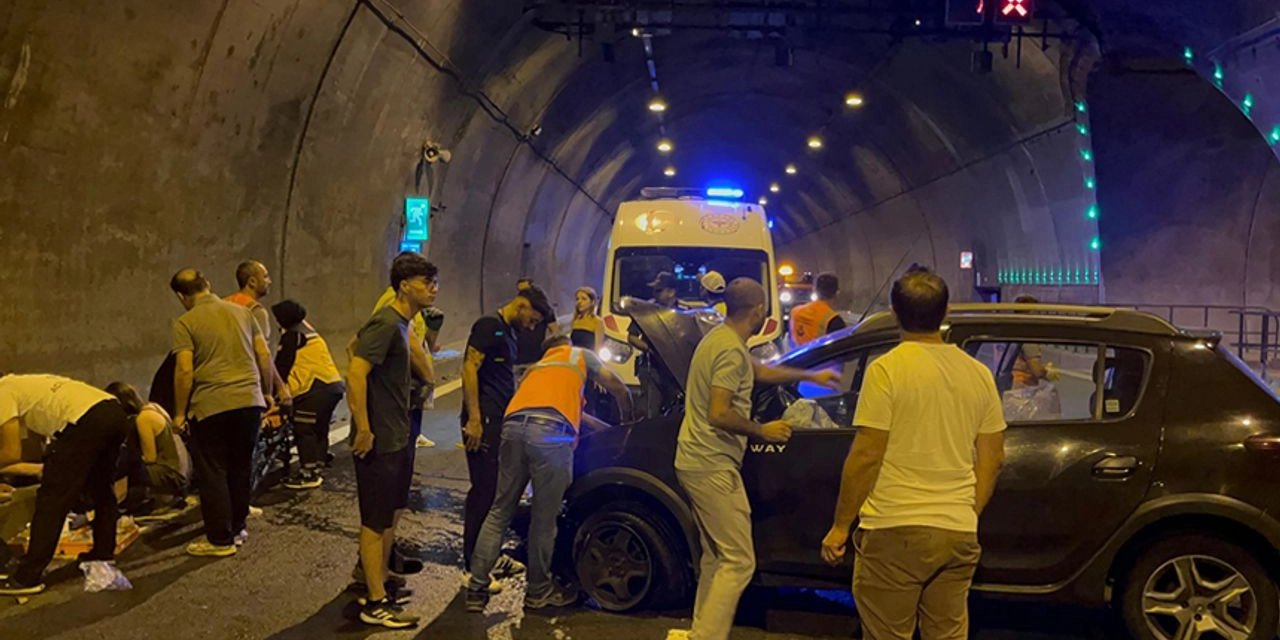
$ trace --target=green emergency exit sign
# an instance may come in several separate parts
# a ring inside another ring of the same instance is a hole
[[[429,230],[430,202],[428,198],[416,197],[405,197],[405,227],[404,240],[421,242],[429,240]]]

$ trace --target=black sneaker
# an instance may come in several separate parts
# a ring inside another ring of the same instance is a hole
[[[507,578],[526,573],[527,570],[525,565],[504,554],[499,556],[490,575],[499,578]]]
[[[287,479],[283,483],[286,488],[293,490],[302,490],[318,488],[323,484],[323,479],[321,475],[313,471],[301,470],[299,472],[291,476]]]
[[[560,608],[568,607],[576,604],[578,597],[577,593],[564,590],[557,588],[553,588],[547,593],[540,596],[530,595],[526,594],[523,607],[527,609]]]
[[[385,583],[387,589],[403,590],[407,584],[407,580],[403,576],[393,573],[389,573]],[[353,568],[352,575],[353,584],[365,586],[365,577],[362,566],[358,560]]]
[[[407,575],[420,573],[424,569],[424,564],[420,559],[404,553],[399,549],[398,545],[393,548],[389,564],[389,570],[397,574]]]
[[[385,586],[387,595],[386,600],[396,606],[402,606],[410,602],[411,598],[414,593],[412,589],[402,588],[395,588],[389,582]],[[367,596],[361,596],[357,598],[358,603],[363,606],[367,604]]]
[[[44,583],[39,583],[32,585],[23,585],[19,583],[12,577],[9,577],[0,582],[0,595],[7,596],[26,596],[38,594],[44,591],[46,587]]]
[[[465,595],[465,601],[466,611],[472,613],[483,613],[490,599],[490,591],[482,589],[472,589],[468,588]]]
[[[363,605],[359,615],[360,620],[366,624],[396,629],[416,627],[420,619],[419,617],[406,614],[397,607],[387,600],[368,602]]]

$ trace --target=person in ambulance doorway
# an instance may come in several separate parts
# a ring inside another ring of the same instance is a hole
[[[532,609],[569,606],[576,600],[576,595],[556,588],[551,576],[551,561],[557,533],[556,521],[562,506],[564,494],[573,479],[573,453],[581,426],[599,430],[608,426],[583,411],[583,391],[588,380],[600,385],[616,398],[624,416],[632,415],[631,397],[625,384],[592,351],[572,346],[567,336],[552,336],[543,345],[544,356],[529,369],[506,408],[501,435],[498,492],[483,523],[470,562],[471,576],[466,595],[467,611],[482,613],[490,597],[489,575],[499,558],[504,533],[511,522],[526,485],[533,481],[533,497],[529,539],[528,585],[523,606]]]
[[[817,300],[794,308],[791,313],[790,335],[794,347],[798,348],[821,337],[847,327],[845,321],[833,307],[832,302],[839,292],[839,280],[833,273],[821,273],[815,280],[815,289]]]

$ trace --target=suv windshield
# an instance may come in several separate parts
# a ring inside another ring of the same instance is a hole
[[[738,277],[749,277],[763,284],[766,291],[771,291],[772,284],[767,254],[762,250],[701,247],[632,247],[617,249],[611,305],[615,313],[621,313],[620,300],[626,296],[647,300],[653,296],[649,285],[660,272],[673,273],[677,280],[677,296],[684,306],[695,307],[705,305],[698,277],[709,271],[718,271],[728,283]],[[771,305],[771,296],[765,304]]]

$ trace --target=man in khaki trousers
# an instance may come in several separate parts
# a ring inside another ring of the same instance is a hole
[[[948,291],[945,282],[926,268],[914,266],[892,286],[891,303],[902,331],[902,343],[868,366],[853,423],[859,429],[845,463],[834,522],[822,545],[822,557],[834,566],[844,556],[855,516],[861,521],[853,539],[855,558],[852,591],[867,640],[910,640],[918,627],[922,640],[963,640],[968,637],[967,598],[981,552],[977,537],[978,517],[991,497],[1003,458],[1004,417],[991,371],[962,350],[944,342],[939,330],[947,311]]]
[[[807,380],[836,389],[841,378],[831,371],[806,372],[801,370],[766,366],[753,361],[746,347],[747,338],[759,332],[767,316],[765,291],[759,283],[746,277],[732,281],[725,290],[726,318],[723,324],[708,332],[699,343],[692,360],[686,387],[686,408],[678,440],[675,467],[678,479],[691,501],[700,536],[702,550],[699,580],[691,630],[671,630],[667,640],[727,640],[741,594],[756,572],[748,499],[739,473],[748,437],[781,444],[790,438],[791,427],[781,420],[760,424],[750,419],[753,382],[780,384]]]

